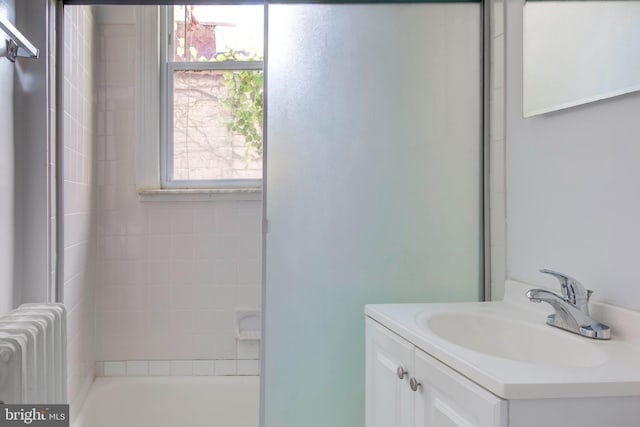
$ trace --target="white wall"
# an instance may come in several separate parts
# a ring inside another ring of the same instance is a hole
[[[14,146],[13,123],[13,87],[14,65],[5,58],[0,58],[0,111],[3,111],[0,115],[0,316],[13,308],[17,302],[17,296],[14,291],[14,171]],[[15,17],[15,11],[14,0],[0,0],[0,16],[6,17],[12,21]],[[0,29],[0,39],[4,40],[4,34]]]
[[[640,168],[637,163],[640,158],[640,94],[636,93],[527,119],[522,119],[522,0],[507,1],[506,51],[507,65],[506,71],[507,233],[507,277],[511,279],[557,286],[554,279],[543,277],[537,270],[545,267],[559,270],[577,278],[597,293],[593,296],[627,308],[640,309],[640,189]]]
[[[97,317],[96,341],[97,360],[108,361],[181,360],[176,366],[189,367],[194,359],[209,361],[210,373],[215,373],[215,366],[224,367],[224,373],[258,373],[258,347],[235,342],[234,311],[235,307],[256,307],[260,306],[261,210],[260,201],[141,202],[135,190],[135,149],[136,127],[135,116],[136,46],[135,7],[98,7],[99,24],[97,89],[96,160],[99,217],[97,230],[98,256],[98,287],[95,301]],[[105,364],[105,374],[126,373],[109,368],[125,364]],[[146,373],[149,364],[136,364]]]
[[[95,320],[93,301],[95,274],[94,204],[95,188],[93,166],[93,81],[94,21],[91,8],[87,6],[75,7],[65,7],[64,50],[64,146],[63,158],[64,178],[64,295],[63,300],[68,312],[67,331],[68,353],[68,393],[72,417],[85,398],[87,390],[94,376]]]

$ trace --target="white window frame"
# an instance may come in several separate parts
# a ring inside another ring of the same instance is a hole
[[[137,9],[137,36],[139,60],[136,67],[136,118],[138,135],[136,147],[136,190],[142,200],[158,201],[182,199],[187,200],[213,200],[218,199],[261,200],[262,179],[177,180],[168,179],[172,174],[172,142],[173,79],[168,78],[176,70],[264,70],[264,61],[185,62],[170,62],[166,60],[170,48],[169,41],[170,33],[167,29],[172,27],[172,6],[146,7],[142,6]]]

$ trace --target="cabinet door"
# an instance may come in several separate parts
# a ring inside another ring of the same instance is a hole
[[[416,348],[414,358],[414,377],[421,384],[414,393],[415,401],[415,427],[506,427],[507,417],[507,409],[506,402],[471,381],[422,351]]]
[[[412,415],[413,409],[411,391],[409,385],[409,379],[411,375],[413,346],[371,319],[366,317],[366,372],[365,376],[366,404],[366,427],[410,427],[412,423]],[[398,368],[402,368],[406,372],[401,379],[398,374]]]

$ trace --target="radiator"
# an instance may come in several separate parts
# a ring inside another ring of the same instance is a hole
[[[44,404],[59,404],[66,403],[67,366],[66,361],[66,310],[62,304],[24,304],[0,318],[0,401],[7,403]]]

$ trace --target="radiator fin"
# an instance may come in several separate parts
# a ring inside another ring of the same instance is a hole
[[[6,403],[49,404],[67,403],[66,385],[67,381],[66,368],[66,310],[62,304],[24,304],[0,318],[0,400]]]

